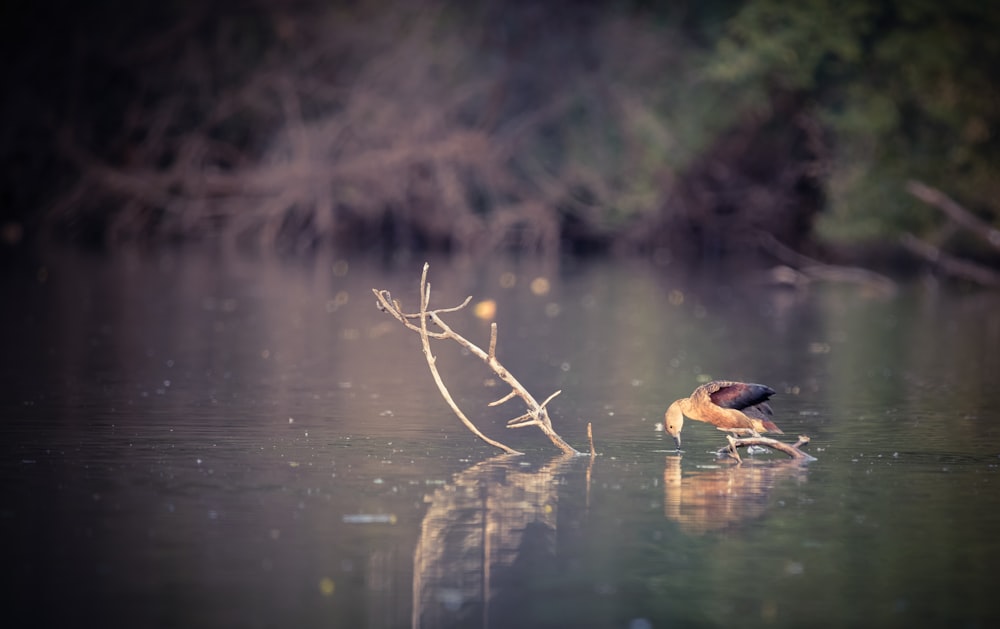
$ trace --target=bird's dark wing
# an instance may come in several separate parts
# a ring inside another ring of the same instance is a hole
[[[760,421],[763,426],[765,431],[774,433],[783,434],[783,432],[771,419],[773,412],[769,405],[765,402],[752,406],[740,410],[747,416]]]
[[[769,421],[773,415],[773,411],[768,403],[763,402],[759,404],[740,409],[743,413],[750,417],[764,421]]]
[[[760,419],[767,419],[772,413],[766,402],[776,392],[769,387],[759,384],[735,382],[720,382],[716,390],[709,393],[712,402],[718,406],[740,410],[748,409],[748,407],[759,407],[766,416]]]

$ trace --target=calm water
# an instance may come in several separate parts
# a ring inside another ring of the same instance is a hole
[[[561,457],[536,429],[506,430],[503,423],[522,412],[515,402],[496,409],[484,406],[507,393],[476,360],[439,341],[439,366],[457,401],[486,433],[528,453],[506,458],[471,437],[435,390],[415,335],[375,308],[371,287],[385,288],[414,310],[421,260],[394,265],[332,258],[300,263],[222,261],[199,255],[122,256],[108,259],[58,255],[2,269],[0,443],[3,626],[304,627],[995,626],[1000,614],[993,576],[1000,561],[1000,352],[1000,298],[920,284],[888,297],[854,286],[817,285],[798,293],[761,287],[751,278],[691,276],[638,263],[432,262],[433,303],[450,306],[469,295],[496,303],[500,359],[540,399],[561,388],[550,408],[557,431],[583,450],[591,421],[599,457]],[[736,466],[709,453],[724,442],[721,432],[689,421],[681,457],[655,425],[668,403],[708,378],[757,380],[774,386],[776,419],[789,436],[809,434],[816,461],[804,467],[765,453]],[[488,323],[465,310],[447,319],[476,343],[488,344]]]

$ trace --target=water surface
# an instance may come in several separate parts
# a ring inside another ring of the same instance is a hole
[[[536,429],[506,430],[503,423],[523,411],[516,403],[485,407],[507,392],[489,371],[451,345],[435,343],[439,367],[457,401],[485,432],[527,453],[503,457],[465,432],[435,389],[415,335],[375,308],[371,287],[384,288],[415,310],[421,260],[395,263],[331,257],[302,262],[224,260],[195,253],[103,257],[53,255],[3,270],[0,472],[6,626],[286,627],[291,626],[441,627],[890,626],[991,626],[1000,616],[992,586],[1000,526],[1000,395],[991,374],[1000,373],[1000,298],[919,283],[890,296],[855,286],[816,284],[800,292],[761,286],[755,276],[678,271],[636,262],[432,261],[433,303],[451,306],[468,296],[496,304],[500,360],[540,399],[562,389],[550,408],[557,431],[582,450],[592,423],[599,457],[562,457]],[[789,436],[808,434],[816,461],[804,467],[772,453],[750,457],[740,466],[713,456],[724,435],[698,422],[686,423],[683,455],[655,427],[667,405],[710,377],[759,381],[775,387],[776,420]],[[447,319],[474,342],[487,345],[490,325],[469,309]]]

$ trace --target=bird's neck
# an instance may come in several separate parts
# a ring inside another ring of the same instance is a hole
[[[690,418],[695,419],[694,415],[692,415],[692,403],[690,398],[683,398],[675,401],[674,405],[678,408],[681,413]]]

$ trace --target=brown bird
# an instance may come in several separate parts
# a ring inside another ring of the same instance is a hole
[[[759,384],[725,381],[713,381],[697,387],[690,397],[679,399],[672,403],[665,414],[665,429],[675,440],[678,450],[681,446],[680,434],[685,416],[691,419],[712,424],[720,430],[736,434],[783,433],[769,418],[774,414],[767,401],[776,392],[769,387]]]

